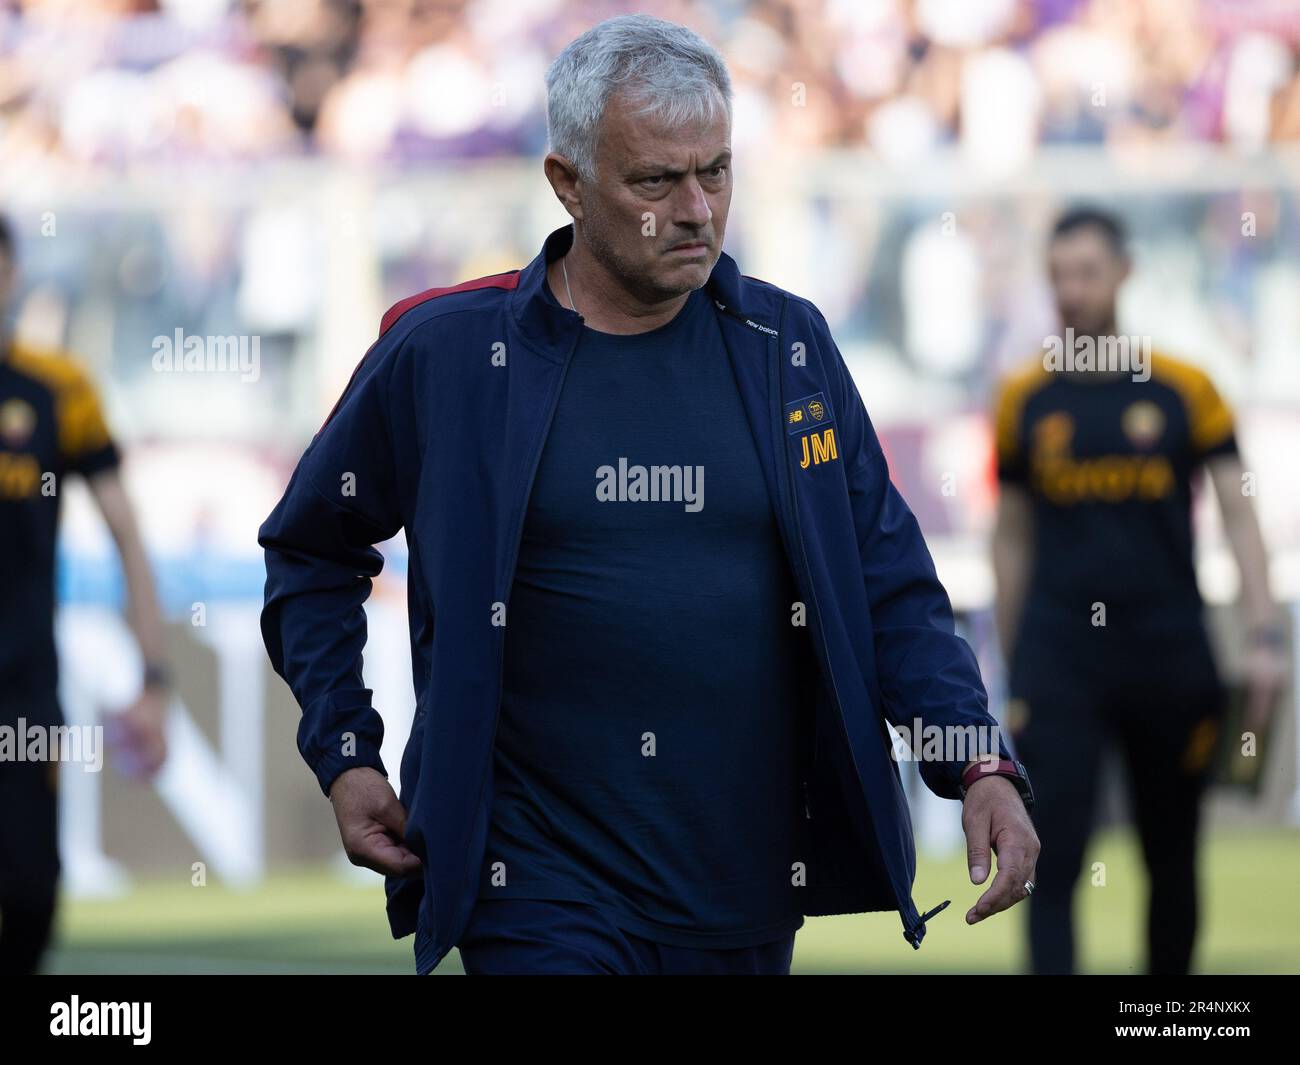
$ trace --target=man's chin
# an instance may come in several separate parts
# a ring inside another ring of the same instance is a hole
[[[710,254],[707,258],[687,260],[679,263],[667,263],[662,265],[656,276],[656,283],[665,290],[674,289],[679,294],[701,287],[706,283],[712,271],[714,260]]]
[[[1098,336],[1105,330],[1106,324],[1099,320],[1089,320],[1071,319],[1065,321],[1065,327],[1071,331],[1075,336]]]

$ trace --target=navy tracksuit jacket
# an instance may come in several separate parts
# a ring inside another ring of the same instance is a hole
[[[406,843],[424,864],[422,879],[387,879],[388,915],[395,938],[414,933],[417,972],[428,973],[456,943],[474,905],[492,798],[485,793],[500,702],[504,638],[499,605],[508,603],[531,485],[583,319],[541,295],[546,265],[570,248],[572,225],[554,231],[528,267],[424,293],[395,304],[333,411],[307,448],[282,498],[259,531],[268,569],[261,629],[274,668],[285,678],[302,708],[298,747],[325,792],[343,770],[364,765],[381,770],[382,723],[361,678],[366,626],[363,604],[383,561],[374,546],[405,530],[409,551],[408,599],[417,711],[400,767],[400,798],[408,813]],[[916,854],[908,809],[885,723],[994,728],[974,655],[954,630],[951,608],[914,517],[892,483],[874,430],[822,314],[807,300],[747,275],[723,252],[707,284],[736,377],[819,661],[814,764],[805,788],[811,852],[807,858],[806,916],[897,909],[908,941],[919,947],[926,921],[911,899]],[[956,799],[963,760],[921,762],[922,778],[936,795]]]

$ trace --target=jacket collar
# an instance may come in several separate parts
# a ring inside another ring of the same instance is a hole
[[[570,309],[558,306],[545,297],[544,283],[548,264],[563,256],[571,248],[575,233],[574,225],[570,223],[550,233],[538,255],[521,271],[512,296],[512,312],[522,331],[545,354],[561,362],[577,338],[582,324],[579,315]],[[734,258],[722,251],[704,287],[721,313],[775,327],[779,318],[778,294],[776,290],[741,275]]]

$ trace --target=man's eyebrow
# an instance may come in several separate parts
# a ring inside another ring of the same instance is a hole
[[[650,161],[639,161],[630,168],[630,173],[634,175],[661,175],[671,177],[680,177],[687,172],[680,168],[674,168]],[[732,153],[730,148],[725,148],[714,159],[703,165],[701,169],[707,170],[726,162],[730,160]]]

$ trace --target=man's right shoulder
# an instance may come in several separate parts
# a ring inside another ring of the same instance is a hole
[[[361,382],[380,373],[389,379],[402,363],[408,368],[428,364],[424,358],[404,359],[401,353],[405,350],[423,354],[426,349],[415,334],[421,329],[450,315],[464,313],[480,316],[485,326],[504,312],[506,302],[517,286],[520,274],[519,269],[483,276],[448,287],[432,288],[400,300],[383,315],[377,337],[356,365],[346,385],[318,431],[317,435],[329,425],[347,398]],[[473,326],[458,333],[468,347],[473,347]],[[435,349],[444,353],[452,349],[441,336]]]
[[[1036,354],[1015,366],[998,382],[993,403],[994,430],[998,455],[1004,462],[1017,451],[1021,429],[1021,420],[1029,400],[1043,390],[1054,379],[1044,365],[1042,355]]]
[[[996,404],[997,408],[1020,407],[1032,395],[1047,386],[1052,380],[1051,372],[1044,365],[1042,354],[1038,353],[1014,365],[998,381],[996,392]]]
[[[403,299],[390,307],[381,320],[379,335],[380,340],[401,323],[402,327],[413,329],[425,323],[450,314],[467,310],[496,311],[518,284],[521,271],[516,269],[468,280],[452,286],[431,288]]]

